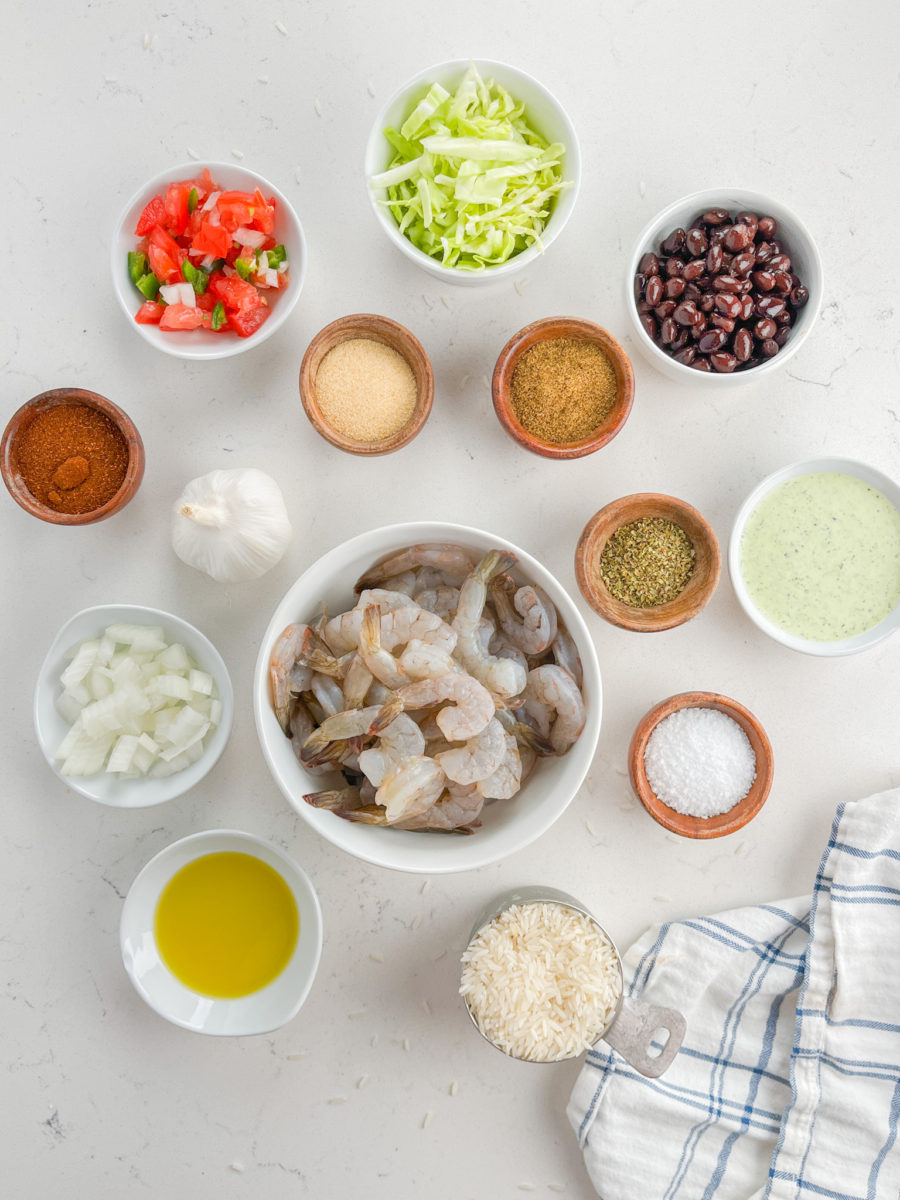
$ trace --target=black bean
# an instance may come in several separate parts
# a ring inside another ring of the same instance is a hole
[[[642,256],[637,271],[647,277],[655,276],[659,274],[659,261],[657,255],[650,251]]]

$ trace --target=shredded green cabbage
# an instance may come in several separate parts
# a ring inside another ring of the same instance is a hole
[[[403,233],[416,247],[449,268],[478,272],[505,262],[531,245],[544,249],[540,239],[559,194],[572,184],[562,179],[563,144],[549,144],[528,124],[524,110],[494,79],[483,80],[473,64],[453,95],[435,82],[397,130],[388,126],[383,134],[395,152],[387,170],[370,178],[370,187],[387,192],[383,200]]]

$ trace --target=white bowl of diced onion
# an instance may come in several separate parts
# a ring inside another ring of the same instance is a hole
[[[66,622],[54,639],[39,673],[34,696],[34,724],[40,747],[49,765],[68,788],[109,807],[138,808],[161,804],[189,791],[210,771],[222,753],[230,733],[234,707],[233,690],[225,663],[211,642],[198,629],[172,614],[139,605],[117,605],[86,608]]]

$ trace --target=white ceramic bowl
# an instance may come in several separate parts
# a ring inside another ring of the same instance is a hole
[[[320,959],[323,939],[322,916],[318,898],[307,875],[287,854],[271,844],[253,835],[231,829],[199,832],[169,845],[148,862],[132,883],[123,908],[120,925],[120,944],[125,968],[137,992],[150,1007],[167,1020],[192,1032],[237,1036],[267,1033],[280,1027],[296,1015],[310,991]],[[267,986],[251,994],[233,999],[214,998],[196,992],[179,982],[161,959],[154,935],[155,912],[163,889],[176,872],[199,857],[219,852],[235,852],[253,855],[273,868],[287,884],[296,902],[301,923],[296,948],[282,972]]]
[[[900,485],[881,472],[863,463],[843,458],[827,457],[796,462],[769,475],[750,493],[738,512],[731,534],[728,555],[729,572],[736,595],[745,612],[758,628],[776,641],[796,651],[823,657],[837,657],[859,652],[877,644],[900,628],[900,603],[878,624],[854,637],[833,641],[813,641],[789,633],[768,619],[755,605],[746,588],[741,571],[741,540],[748,519],[763,498],[774,488],[790,479],[813,473],[832,472],[855,476],[879,491],[900,511]]]
[[[602,690],[597,655],[586,626],[576,606],[557,580],[534,557],[505,539],[483,531],[451,523],[423,522],[389,526],[359,535],[325,554],[298,579],[277,607],[264,636],[256,666],[253,701],[258,735],[268,765],[283,794],[304,820],[330,842],[358,858],[380,866],[420,873],[446,873],[476,868],[503,859],[537,839],[560,817],[576,794],[593,760],[601,724]],[[583,665],[587,720],[580,738],[564,757],[543,759],[514,799],[487,804],[481,815],[483,825],[470,836],[444,836],[354,824],[304,802],[303,795],[328,787],[327,777],[311,775],[300,766],[272,711],[268,687],[268,664],[275,641],[288,624],[313,618],[323,601],[331,614],[354,606],[353,584],[363,571],[392,552],[414,544],[434,541],[458,543],[479,553],[494,547],[510,550],[519,557],[515,574],[540,585],[549,594],[577,645]]]
[[[307,246],[302,226],[296,212],[287,197],[274,185],[263,177],[243,167],[229,163],[211,162],[188,162],[168,169],[144,184],[125,205],[114,230],[111,247],[111,269],[114,291],[130,326],[151,345],[175,357],[194,360],[213,360],[234,356],[261,344],[281,327],[296,304],[303,286],[307,261]],[[248,338],[242,338],[233,333],[214,334],[202,329],[179,332],[165,332],[155,325],[138,324],[134,318],[144,300],[127,273],[127,253],[135,250],[139,239],[134,232],[140,214],[147,203],[170,183],[197,176],[204,166],[208,167],[214,180],[228,189],[251,191],[258,187],[265,197],[274,196],[277,202],[275,236],[285,245],[290,263],[290,284],[283,292],[271,291],[266,295],[272,312],[262,326]]]
[[[56,635],[39,672],[34,699],[34,724],[40,747],[49,765],[66,787],[104,805],[123,808],[142,808],[166,802],[190,790],[211,770],[223,751],[230,733],[234,709],[233,689],[225,664],[215,647],[201,632],[184,620],[166,612],[138,605],[94,606],[81,611],[67,621]],[[54,753],[71,726],[55,708],[55,701],[61,690],[59,679],[66,665],[65,653],[82,640],[98,637],[107,626],[116,623],[160,625],[171,642],[181,642],[200,669],[213,676],[223,709],[220,723],[207,739],[203,756],[183,770],[165,778],[120,779],[103,771],[92,776],[70,777],[61,774]]]
[[[481,272],[462,271],[442,266],[438,261],[418,249],[401,233],[389,210],[378,202],[386,198],[386,189],[373,190],[368,184],[368,178],[385,170],[395,152],[382,134],[386,126],[399,127],[435,81],[451,91],[457,87],[466,71],[473,63],[484,78],[493,78],[517,100],[524,101],[529,124],[549,142],[559,142],[564,145],[563,178],[573,184],[558,197],[541,238],[545,249],[558,237],[573,211],[581,180],[581,156],[576,132],[568,116],[556,98],[538,81],[523,71],[503,63],[486,60],[461,59],[435,65],[420,72],[395,92],[381,109],[373,125],[365,150],[365,185],[378,222],[390,240],[405,256],[442,282],[468,286],[477,286],[504,280],[521,272],[541,256],[542,251],[533,245],[501,265],[487,268]]]
[[[699,191],[675,201],[656,215],[640,234],[629,261],[625,283],[626,305],[639,347],[646,359],[670,379],[700,389],[733,389],[760,382],[789,361],[807,338],[816,321],[822,303],[824,276],[820,255],[811,234],[799,217],[783,204],[757,192],[730,187]],[[702,372],[677,362],[654,343],[640,323],[633,290],[634,280],[641,257],[648,251],[658,252],[660,241],[679,226],[685,227],[698,213],[713,207],[727,208],[731,213],[744,210],[774,217],[777,223],[776,238],[783,241],[792,260],[792,267],[809,291],[809,299],[801,310],[786,345],[772,358],[748,370],[731,373]]]

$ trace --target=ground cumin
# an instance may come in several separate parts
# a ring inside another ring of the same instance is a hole
[[[606,353],[594,342],[570,338],[539,341],[523,355],[513,373],[510,392],[511,404],[517,419],[528,432],[541,440],[558,444],[579,441],[589,436],[608,416],[615,402],[617,389],[615,370]]]
[[[122,485],[128,467],[129,453],[125,438],[112,420],[99,410],[84,404],[59,404],[39,411],[16,439],[15,452],[19,472],[26,487],[39,502],[62,513],[79,514],[94,511],[113,497]]]

